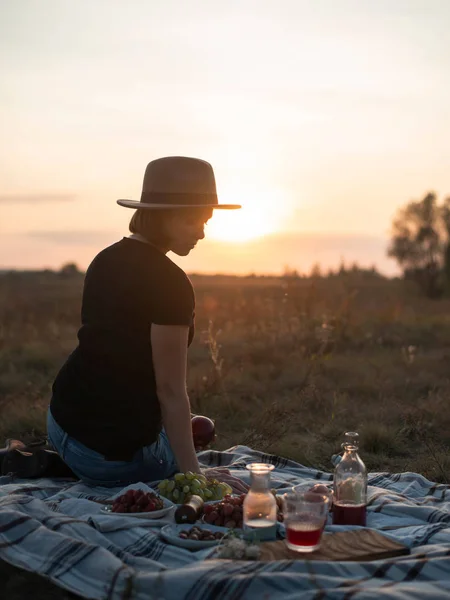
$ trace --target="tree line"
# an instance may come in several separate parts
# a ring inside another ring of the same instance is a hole
[[[412,201],[400,209],[392,225],[392,234],[390,244],[388,248],[388,255],[396,260],[402,269],[405,278],[414,280],[425,294],[431,298],[438,298],[450,289],[450,196],[439,203],[436,194],[432,192],[419,201]]]

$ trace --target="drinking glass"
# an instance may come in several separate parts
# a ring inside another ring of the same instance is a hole
[[[288,548],[297,552],[307,553],[319,549],[323,530],[326,522],[328,510],[328,499],[324,495],[308,492],[289,492],[283,495],[284,515],[284,521],[286,533],[286,544]]]

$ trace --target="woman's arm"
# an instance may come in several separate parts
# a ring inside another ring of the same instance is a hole
[[[186,386],[186,372],[188,337],[189,328],[184,326],[164,325],[151,325],[151,342],[157,393],[161,409],[162,420],[179,468],[181,472],[191,471],[200,473],[200,469],[193,442],[190,407]]]

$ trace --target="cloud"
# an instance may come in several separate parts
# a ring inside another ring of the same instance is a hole
[[[85,230],[56,230],[52,231],[31,231],[26,234],[28,238],[32,238],[61,245],[92,246],[101,245],[105,243],[112,243],[120,239],[120,235],[116,231],[94,230],[87,231]]]
[[[51,193],[47,194],[41,193],[43,194],[8,194],[0,195],[0,204],[38,204],[50,202],[72,202],[76,197],[74,194],[66,193]]]

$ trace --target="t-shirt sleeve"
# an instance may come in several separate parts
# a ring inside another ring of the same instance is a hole
[[[195,298],[192,285],[187,276],[181,273],[174,273],[169,277],[165,277],[159,286],[156,294],[154,294],[154,302],[152,318],[152,323],[160,325],[171,325],[192,326],[194,317],[195,303]]]

